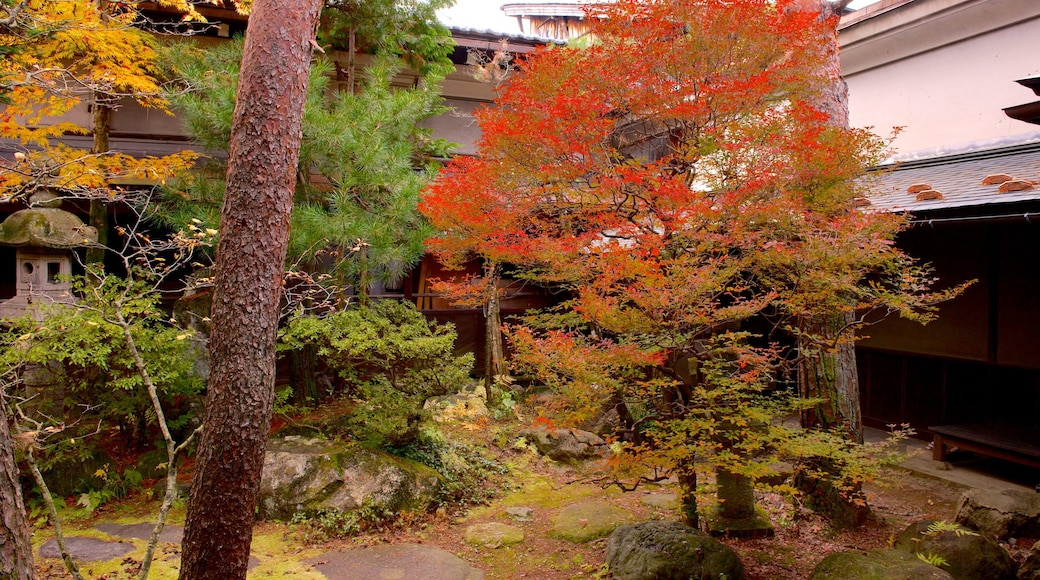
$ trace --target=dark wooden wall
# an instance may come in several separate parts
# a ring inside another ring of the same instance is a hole
[[[930,425],[990,421],[1009,423],[1029,427],[1040,427],[1040,224],[1018,217],[1013,219],[965,220],[921,224],[904,233],[898,243],[910,254],[933,264],[941,287],[972,279],[978,280],[963,295],[941,306],[938,319],[924,326],[903,320],[887,320],[864,331],[870,336],[859,343],[857,347],[864,416],[868,424],[910,423],[921,432]]]

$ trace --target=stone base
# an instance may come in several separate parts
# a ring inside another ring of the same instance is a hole
[[[718,506],[710,509],[705,517],[708,531],[713,537],[719,537],[726,536],[734,538],[749,539],[773,537],[775,532],[770,520],[764,509],[756,505],[755,515],[745,518],[725,518],[719,512]]]

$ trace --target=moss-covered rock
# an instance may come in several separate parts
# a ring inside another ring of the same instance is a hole
[[[953,578],[949,573],[929,564],[906,550],[894,549],[839,552],[828,556],[815,568],[808,580],[949,580]]]
[[[695,529],[676,522],[651,521],[617,528],[611,536],[607,549],[607,560],[609,571],[615,580],[703,580],[723,578],[737,580],[744,577],[743,565],[734,551],[706,534]]]
[[[940,567],[959,580],[971,580],[982,578],[997,580],[1015,580],[1017,567],[1011,556],[993,540],[959,526],[942,525],[934,521],[919,521],[911,524],[896,538],[895,547],[909,551],[915,554],[921,554],[927,558],[940,557],[944,563]]]
[[[262,474],[258,513],[261,519],[289,519],[297,513],[310,515],[332,511],[343,513],[363,507],[384,512],[423,511],[430,507],[441,484],[441,476],[435,471],[416,462],[353,445],[290,436],[269,441]]]
[[[464,532],[464,540],[472,545],[490,548],[496,548],[521,543],[525,537],[523,530],[517,527],[497,522],[470,525]]]
[[[523,430],[520,435],[533,443],[540,452],[554,460],[565,463],[580,463],[587,460],[601,459],[609,454],[609,448],[604,440],[593,433],[576,429],[549,429],[540,427]]]
[[[432,419],[437,422],[446,422],[471,420],[486,416],[489,414],[485,399],[476,394],[466,393],[459,393],[455,394],[434,397],[425,401],[423,409],[429,412]]]
[[[85,245],[97,241],[97,232],[95,228],[86,225],[75,215],[59,208],[37,207],[29,209],[20,210],[12,214],[0,224],[0,244],[12,246],[33,246],[55,248],[71,248]]]
[[[621,525],[630,522],[633,516],[627,511],[604,502],[590,502],[569,506],[563,509],[557,517],[549,533],[550,537],[561,539],[577,543],[585,543],[608,535]]]
[[[1040,541],[1037,541],[1032,547],[1025,560],[1019,568],[1018,577],[1019,580],[1040,580]]]

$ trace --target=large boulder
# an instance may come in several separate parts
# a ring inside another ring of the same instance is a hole
[[[948,572],[927,563],[905,550],[895,549],[838,552],[827,556],[814,570],[808,580],[949,580],[953,578]]]
[[[289,519],[296,513],[311,514],[331,511],[346,512],[363,507],[395,512],[402,511],[424,511],[430,507],[441,483],[441,477],[436,471],[415,462],[357,446],[292,436],[270,440],[262,471],[258,514],[261,519]]]
[[[723,578],[738,580],[744,577],[743,565],[734,551],[705,533],[676,522],[651,521],[617,528],[610,537],[607,549],[607,562],[610,573],[615,580],[703,580]]]
[[[1017,489],[1005,489],[998,492],[985,491],[980,489],[971,489],[962,496],[955,518],[956,522],[974,530],[985,536],[1001,539],[1014,538],[1040,538],[1040,494]]]
[[[586,460],[601,459],[609,454],[609,447],[603,439],[594,433],[577,429],[547,428],[540,427],[522,430],[520,435],[530,441],[543,454],[557,461],[565,463],[579,463]]]
[[[946,563],[940,566],[958,580],[974,580],[980,578],[996,580],[1015,580],[1017,565],[1005,549],[992,539],[966,529],[932,521],[919,521],[911,524],[897,537],[894,547],[927,557],[937,556]]]

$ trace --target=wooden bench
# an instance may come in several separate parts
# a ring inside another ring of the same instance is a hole
[[[955,446],[962,449],[1040,469],[1040,430],[990,423],[933,426],[928,428],[933,434],[933,460],[944,461],[949,447]]]

